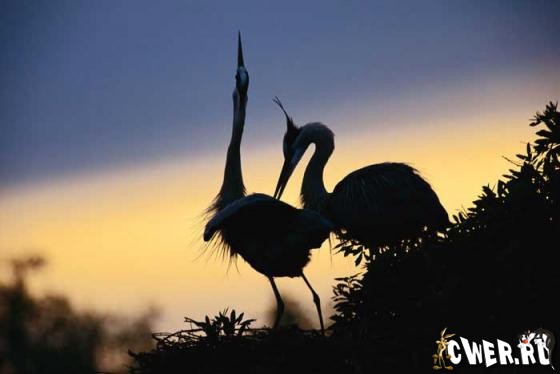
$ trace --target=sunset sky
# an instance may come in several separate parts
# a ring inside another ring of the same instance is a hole
[[[250,74],[248,113],[242,149],[245,182],[250,191],[272,193],[282,161],[281,143],[285,120],[271,98],[279,96],[298,124],[321,120],[336,133],[336,150],[324,173],[328,189],[355,168],[382,161],[405,161],[418,168],[435,189],[450,214],[470,204],[484,184],[493,184],[510,165],[503,157],[521,152],[534,135],[528,120],[549,101],[560,99],[560,50],[558,46],[560,1],[443,1],[411,2],[341,0],[309,3],[294,2],[120,1],[1,2],[0,10],[0,261],[25,253],[43,253],[50,264],[33,282],[35,292],[55,291],[67,294],[79,307],[133,314],[152,304],[163,310],[157,327],[165,331],[182,327],[183,316],[199,317],[230,306],[260,318],[274,301],[267,280],[240,261],[237,268],[202,255],[202,212],[219,189],[231,126],[231,93],[234,86],[237,30],[242,30],[246,64]],[[306,273],[321,295],[325,309],[331,295],[332,278],[358,272],[349,261],[324,249],[316,251]],[[302,280],[279,280],[280,291],[297,299],[305,310],[313,311],[312,300]],[[303,169],[300,165],[287,188],[284,200],[296,205]],[[0,278],[7,267],[1,262]]]

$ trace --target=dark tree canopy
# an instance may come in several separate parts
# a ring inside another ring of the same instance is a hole
[[[556,104],[549,103],[543,113],[537,113],[530,125],[537,128],[537,139],[512,161],[512,168],[493,186],[484,186],[480,196],[472,203],[472,207],[455,215],[451,227],[441,236],[432,235],[373,250],[342,239],[337,249],[345,256],[352,256],[363,269],[361,274],[339,279],[334,291],[335,313],[331,318],[333,322],[327,337],[294,328],[276,332],[254,329],[241,316],[221,314],[204,322],[195,322],[194,329],[159,338],[156,350],[134,355],[135,363],[132,372],[148,373],[211,372],[216,373],[237,371],[254,372],[333,372],[365,373],[380,369],[413,369],[424,371],[432,371],[432,355],[436,350],[435,341],[444,327],[461,336],[474,340],[490,340],[498,338],[513,343],[521,331],[542,327],[560,333],[560,321],[555,300],[560,284],[557,257],[560,222],[560,116]],[[531,367],[532,370],[551,370],[546,367]],[[557,366],[559,356],[554,359]]]

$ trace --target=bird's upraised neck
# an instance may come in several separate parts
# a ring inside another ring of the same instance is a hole
[[[227,152],[223,183],[219,193],[220,206],[217,208],[222,209],[230,203],[246,195],[242,172],[240,149],[244,129],[245,121],[246,105],[247,99],[234,94],[234,111],[232,131],[231,137]]]
[[[221,210],[234,201],[245,196],[246,192],[243,180],[240,151],[241,143],[244,129],[247,97],[240,97],[238,92],[234,89],[233,98],[233,120],[231,138],[228,146],[222,184],[220,190],[211,205],[206,211],[212,215]]]

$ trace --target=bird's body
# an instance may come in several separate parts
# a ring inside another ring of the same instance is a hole
[[[245,120],[249,75],[244,66],[240,36],[238,46],[238,68],[236,76],[236,87],[233,94],[234,109],[232,134],[227,153],[223,181],[220,191],[207,211],[208,219],[204,232],[204,241],[216,239],[231,258],[241,257],[255,270],[268,277],[278,304],[277,316],[274,326],[277,327],[285,307],[274,280],[274,277],[302,277],[312,293],[318,312],[322,332],[324,329],[319,297],[303,273],[303,269],[309,261],[311,249],[320,247],[333,229],[332,224],[316,212],[293,207],[270,196],[262,194],[253,194],[246,196],[241,167],[240,148]]]
[[[333,227],[331,223],[314,211],[298,209],[290,205],[266,195],[256,193],[237,200],[216,214],[207,224],[203,239],[208,240],[218,231],[234,256],[239,255],[257,271],[267,276],[278,277],[294,277],[302,275],[302,269],[309,263],[311,249],[320,247],[322,243],[328,236]]]
[[[352,172],[340,181],[331,193],[326,190],[323,180],[324,168],[334,150],[334,135],[328,127],[320,123],[310,123],[300,128],[295,126],[292,119],[288,116],[280,102],[276,100],[286,115],[288,127],[284,140],[284,150],[285,160],[274,197],[280,197],[295,167],[310,144],[315,144],[315,150],[306,168],[301,189],[302,204],[305,208],[315,210],[334,223],[337,233],[345,233],[344,237],[357,241],[371,248],[418,236],[426,228],[437,230],[443,229],[448,223],[448,215],[429,183],[424,180],[414,168],[402,163],[383,163],[370,165]]]
[[[369,247],[373,247],[394,242],[404,238],[411,238],[419,233],[426,227],[438,230],[444,228],[448,222],[448,216],[431,186],[419,175],[415,169],[406,164],[400,163],[380,163],[367,166],[352,172],[339,182],[328,196],[324,208],[320,211],[326,217],[332,220],[336,227],[345,231],[347,236],[355,239]]]

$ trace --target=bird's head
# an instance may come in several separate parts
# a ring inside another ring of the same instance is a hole
[[[249,83],[249,75],[247,69],[245,68],[243,54],[241,38],[240,31],[238,34],[238,54],[237,58],[238,60],[238,64],[235,78],[236,80],[236,86],[234,96],[236,93],[241,100],[247,100],[247,94]]]
[[[275,198],[280,199],[291,176],[305,152],[311,143],[316,144],[316,152],[321,152],[325,163],[333,152],[334,148],[334,134],[328,127],[319,122],[315,122],[309,123],[300,127],[296,126],[293,120],[287,113],[280,100],[276,97],[274,101],[281,109],[285,115],[287,128],[283,140],[283,145],[284,163],[281,170],[274,194]]]

